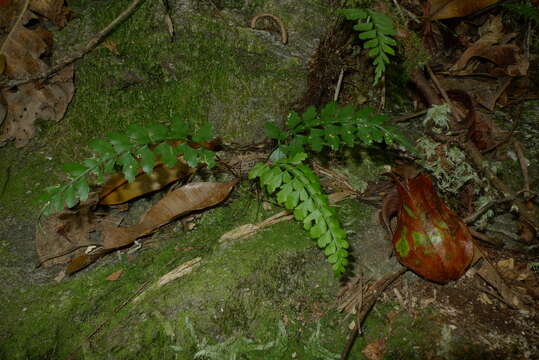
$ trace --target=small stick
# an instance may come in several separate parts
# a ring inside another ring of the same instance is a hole
[[[450,99],[445,90],[442,86],[430,67],[431,66],[426,66],[428,72],[430,76],[437,88],[440,93],[446,102],[450,107],[453,113],[459,122],[462,122],[462,119],[463,115],[453,104]]]
[[[398,118],[397,118],[392,121],[397,122],[404,122],[409,120],[423,115],[427,113],[427,111],[426,109],[415,113]]]
[[[344,68],[341,68],[341,69],[336,87],[333,100],[336,102],[338,99],[340,92],[341,89],[344,72]]]
[[[134,0],[121,14],[108,25],[99,32],[87,43],[85,47],[75,52],[68,57],[63,58],[59,63],[48,70],[42,73],[23,79],[16,79],[0,83],[0,88],[9,88],[42,79],[46,79],[53,75],[68,65],[81,58],[94,48],[98,44],[110,33],[115,26],[129,16],[136,8],[142,0]]]
[[[263,17],[268,17],[272,19],[279,25],[281,36],[281,41],[283,44],[287,44],[288,40],[288,35],[287,30],[284,24],[280,18],[274,15],[267,13],[262,13],[254,16],[251,21],[250,27],[254,29],[256,28],[256,24],[258,20],[259,19]]]
[[[515,139],[513,139],[513,144],[518,158],[522,173],[524,182],[524,187],[525,191],[524,196],[527,196],[530,190],[530,184],[528,171],[527,166],[528,168],[522,147],[519,141]]]
[[[373,292],[367,301],[364,301],[363,294],[361,298],[362,308],[357,310],[361,310],[358,314],[355,326],[353,328],[350,333],[349,338],[341,355],[341,360],[346,360],[348,357],[352,347],[360,331],[361,325],[372,308],[379,298],[391,283],[392,283],[403,274],[407,271],[407,268],[403,268],[396,272],[391,274],[390,274],[379,280],[372,286]]]

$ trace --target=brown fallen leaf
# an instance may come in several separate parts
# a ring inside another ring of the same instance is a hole
[[[458,17],[463,17],[474,13],[498,2],[500,0],[476,0],[472,1],[468,0],[429,0],[431,19],[446,19]]]
[[[99,205],[115,205],[123,203],[140,196],[160,189],[172,182],[185,177],[193,173],[196,169],[191,168],[180,158],[178,162],[173,168],[169,168],[160,162],[155,166],[152,173],[148,174],[140,169],[133,183],[128,183],[123,174],[116,174],[109,179],[103,186],[99,195],[100,200]]]
[[[67,275],[70,275],[81,270],[97,261],[98,259],[111,251],[112,250],[108,250],[102,249],[94,253],[90,254],[83,254],[72,259],[69,263],[65,271]]]
[[[30,9],[35,12],[47,18],[56,24],[58,27],[62,28],[73,18],[73,14],[70,9],[65,6],[65,0],[32,0],[29,5]]]
[[[158,228],[178,217],[194,211],[203,209],[217,204],[221,202],[227,197],[234,186],[238,182],[238,178],[227,183],[206,182],[192,183],[184,186],[168,194],[148,211],[139,224],[129,227],[112,227],[104,228],[102,232],[104,247],[91,254],[83,254],[72,259],[66,268],[66,273],[70,275],[84,268],[93,263],[102,256],[120,247],[126,246],[130,244],[138,238],[150,234]]]
[[[0,90],[7,103],[7,114],[0,137],[0,146],[14,139],[16,147],[23,147],[34,136],[35,132],[34,124],[37,119],[58,121],[62,119],[74,93],[73,76],[73,65],[66,67],[44,82],[32,82],[8,89],[6,88]],[[11,19],[1,16],[0,20],[5,27],[12,24],[13,28],[2,44],[1,48],[5,58],[5,76],[9,79],[23,79],[46,71],[50,68],[41,58],[52,50],[52,35],[41,23],[39,17],[28,9],[20,8],[23,12],[19,22],[11,23]],[[25,26],[31,22],[38,23],[30,28]]]
[[[120,278],[124,271],[125,270],[121,269],[109,275],[106,279],[108,281],[116,281]]]
[[[120,55],[119,51],[117,49],[117,45],[113,42],[109,40],[110,41],[103,41],[101,44],[102,46],[106,48],[111,52],[116,55]]]
[[[194,211],[204,209],[222,202],[228,195],[238,180],[236,179],[225,183],[209,182],[201,182],[191,183],[169,193],[157,203],[144,215],[139,224],[129,227],[106,229],[103,233],[103,241],[105,249],[114,249],[128,245],[138,238],[150,234],[161,226],[179,217]]]
[[[365,346],[365,347],[362,351],[362,352],[368,360],[379,360],[383,359],[383,355],[385,350],[385,340],[382,338],[372,342]]]
[[[84,244],[90,245],[90,238],[89,233],[96,230],[97,221],[91,208],[95,203],[98,198],[94,198],[94,204],[91,199],[84,205],[79,208],[78,212],[66,211],[48,216],[42,220],[36,229],[35,238],[36,250],[42,266],[47,267],[57,264],[61,264],[66,262],[76,255],[84,252]]]

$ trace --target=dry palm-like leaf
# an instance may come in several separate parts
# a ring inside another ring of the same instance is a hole
[[[71,274],[82,269],[96,261],[100,257],[112,251],[117,248],[129,245],[138,238],[144,236],[149,235],[161,226],[183,215],[213,206],[223,201],[228,195],[238,181],[237,179],[226,183],[206,182],[191,183],[169,193],[149,210],[143,217],[139,224],[129,227],[108,227],[103,230],[103,239],[104,247],[92,254],[83,254],[71,260],[66,270],[66,274]]]
[[[476,0],[472,1],[468,0],[429,0],[430,4],[430,13],[432,19],[445,19],[459,17],[463,17],[474,13],[498,2],[500,0]]]
[[[440,283],[445,283],[459,278],[470,264],[473,258],[473,242],[469,230],[457,214],[450,210],[437,195],[434,189],[431,178],[426,174],[420,174],[414,179],[405,179],[403,184],[395,177],[395,184],[399,193],[400,205],[398,212],[398,224],[392,240],[396,255],[400,262],[418,274],[430,280]]]
[[[35,133],[34,123],[38,119],[59,121],[63,117],[74,92],[73,77],[73,66],[68,66],[44,82],[32,82],[8,89],[6,88],[0,90],[7,104],[7,113],[0,138],[0,145],[14,138],[16,147],[25,146]],[[50,53],[52,46],[52,34],[39,23],[40,19],[27,8],[18,6],[14,12],[13,7],[9,6],[7,10],[0,11],[0,25],[12,29],[1,45],[0,52],[4,56],[5,66],[4,75],[9,79],[24,79],[47,71],[50,67],[41,59]],[[37,21],[37,25],[29,28],[24,25]],[[42,2],[41,5],[48,3],[52,6],[57,2]],[[23,2],[12,2],[14,6]],[[43,12],[48,8],[42,7]]]
[[[176,218],[186,214],[213,206],[223,201],[228,195],[238,180],[234,180],[226,183],[208,182],[198,182],[188,184],[168,194],[151,208],[143,217],[138,224],[130,227],[120,228],[111,228],[104,232],[104,248],[111,249],[121,247],[131,244],[135,239],[150,234],[161,226],[171,221]]]
[[[98,204],[105,205],[115,205],[123,203],[140,196],[160,189],[172,182],[185,177],[193,173],[196,169],[189,167],[181,158],[174,167],[170,168],[159,162],[154,168],[152,174],[147,174],[141,169],[137,175],[134,182],[128,183],[123,174],[116,174],[109,179],[103,186],[99,195],[100,200]]]

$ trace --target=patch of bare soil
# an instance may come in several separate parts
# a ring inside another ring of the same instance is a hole
[[[404,281],[399,282],[393,290],[393,294],[403,307],[412,313],[417,313],[421,310],[429,307],[434,310],[432,320],[449,329],[450,336],[442,330],[442,338],[439,343],[439,347],[450,346],[449,355],[463,359],[537,359],[539,342],[538,319],[536,311],[538,307],[534,304],[532,311],[513,309],[498,299],[495,293],[475,274],[472,268],[462,279],[446,285],[440,285],[417,278],[410,282]],[[533,280],[537,285],[537,273],[532,273]],[[519,281],[514,281],[512,285],[519,287]]]

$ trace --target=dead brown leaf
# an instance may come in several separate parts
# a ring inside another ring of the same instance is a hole
[[[379,360],[383,359],[383,355],[385,350],[385,340],[382,338],[379,339],[374,341],[365,346],[365,347],[362,351],[362,352],[368,360]]]
[[[117,45],[113,42],[109,40],[110,41],[104,41],[100,44],[109,50],[111,52],[116,55],[120,55],[119,51],[117,49]]]
[[[474,13],[498,2],[500,0],[476,0],[472,1],[468,0],[429,0],[431,19],[445,19],[459,17],[463,17]]]
[[[125,270],[121,269],[115,272],[114,272],[107,277],[106,280],[111,281],[116,281],[120,278],[124,271]]]
[[[46,217],[42,221],[36,229],[36,250],[42,266],[46,267],[67,262],[73,257],[84,252],[83,244],[90,244],[90,232],[96,230],[97,221],[90,207],[91,203],[86,206],[82,206],[78,212],[66,211]]]
[[[0,139],[0,145],[14,138],[16,147],[23,147],[34,136],[35,132],[34,124],[37,119],[58,121],[63,118],[68,105],[72,98],[74,92],[73,77],[73,66],[71,65],[60,71],[45,82],[36,82],[24,84],[10,89],[2,89],[1,92],[7,103],[7,114]],[[2,45],[1,49],[5,57],[6,64],[5,75],[10,79],[16,79],[27,78],[47,71],[50,67],[41,59],[50,53],[52,46],[52,34],[39,23],[39,18],[30,11],[26,10]],[[32,21],[38,23],[30,29],[24,26]],[[11,23],[11,19],[5,19],[2,15],[2,21]]]
[[[200,182],[188,184],[168,194],[156,204],[144,215],[139,224],[130,227],[118,228],[110,228],[105,230],[103,236],[104,248],[111,249],[128,245],[138,238],[150,234],[158,228],[176,218],[194,211],[204,209],[222,202],[228,195],[238,180],[234,180],[226,183],[208,182]]]
[[[29,6],[31,10],[47,18],[56,24],[58,27],[62,28],[72,19],[73,15],[71,11],[65,5],[65,0],[32,0]]]
[[[136,177],[134,182],[128,183],[123,174],[117,174],[111,177],[103,186],[99,195],[100,199],[99,204],[104,205],[115,205],[123,203],[140,196],[160,189],[174,181],[185,177],[193,173],[196,169],[190,168],[181,158],[173,168],[169,168],[160,162],[155,166],[152,173],[148,174],[140,170]]]

